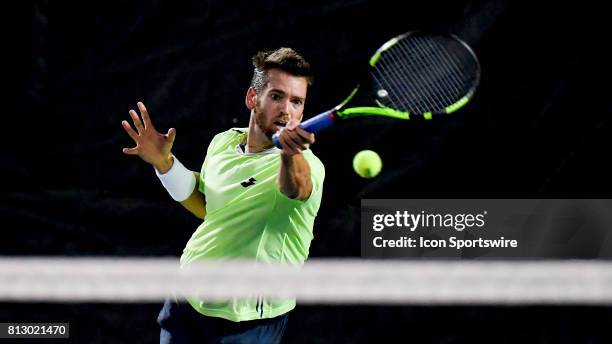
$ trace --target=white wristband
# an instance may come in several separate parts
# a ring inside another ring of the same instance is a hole
[[[191,195],[194,190],[196,183],[194,172],[189,170],[173,155],[173,164],[170,169],[165,173],[161,175],[157,169],[155,169],[156,174],[170,195],[175,201],[180,202],[184,201]]]

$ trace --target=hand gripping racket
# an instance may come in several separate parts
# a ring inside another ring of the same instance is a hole
[[[428,34],[423,32],[416,31],[406,33],[393,38],[381,46],[370,59],[368,76],[350,94],[344,101],[331,110],[322,113],[300,124],[302,128],[310,132],[315,132],[332,125],[339,120],[361,116],[383,116],[407,120],[418,119],[431,119],[436,116],[451,113],[463,107],[473,96],[480,78],[480,67],[476,56],[470,47],[455,35]],[[282,148],[275,133],[273,139],[275,146]]]

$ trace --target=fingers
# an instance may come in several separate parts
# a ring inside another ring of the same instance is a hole
[[[283,148],[283,150],[286,154],[291,155],[299,154],[301,151],[297,144],[286,135],[281,134],[278,138]]]
[[[149,128],[154,128],[154,127],[151,121],[147,110],[145,106],[142,102],[138,102],[137,105],[140,111],[145,129]]]
[[[279,134],[279,141],[281,142],[283,149],[287,153],[292,155],[302,153],[300,152],[309,148],[310,144],[314,143],[314,134],[308,132],[300,128],[292,130],[285,128]]]
[[[309,132],[302,128],[298,126],[295,130],[301,138],[310,144],[313,144],[315,141],[315,137],[314,133]]]
[[[138,146],[138,134],[132,128],[128,122],[124,120],[123,122],[122,120],[122,125],[124,129],[132,139],[136,142],[137,146],[132,148],[123,148],[123,153],[130,155],[136,155],[139,153]]]
[[[139,152],[136,146],[132,148],[123,148],[122,152],[128,155],[137,155]]]
[[[172,143],[174,142],[176,135],[176,130],[174,128],[170,128],[167,133],[166,136],[169,142]]]
[[[309,144],[313,144],[315,141],[315,135],[312,133],[307,131],[299,126],[300,122],[296,120],[292,119],[286,124],[285,130],[287,130],[290,132],[295,132],[299,135],[300,139],[300,140],[304,141]]]
[[[130,110],[129,113],[135,126],[138,133],[139,134],[140,134],[144,131],[144,127],[140,118],[137,113],[134,110]]]
[[[132,128],[128,122],[124,120],[123,122],[122,120],[122,125],[124,129],[132,139],[136,142],[138,141],[138,134]]]

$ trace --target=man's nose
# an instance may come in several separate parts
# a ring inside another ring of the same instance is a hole
[[[284,109],[286,114],[290,116],[292,115],[293,110],[291,101],[286,101],[285,104]]]
[[[292,116],[293,114],[293,110],[291,106],[291,102],[285,102],[284,105],[281,106],[281,114],[284,120],[288,121]]]

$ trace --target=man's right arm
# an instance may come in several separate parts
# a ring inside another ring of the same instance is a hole
[[[122,121],[122,126],[135,143],[135,147],[122,149],[124,153],[130,155],[137,155],[145,161],[153,165],[162,183],[172,197],[198,218],[204,219],[206,212],[204,195],[199,192],[199,173],[188,170],[172,155],[171,151],[176,134],[176,130],[172,128],[165,134],[161,134],[155,129],[145,106],[142,102],[138,102],[138,107],[141,113],[142,120],[134,110],[129,110],[135,129],[126,121]],[[195,185],[192,190],[190,177],[195,178]]]

